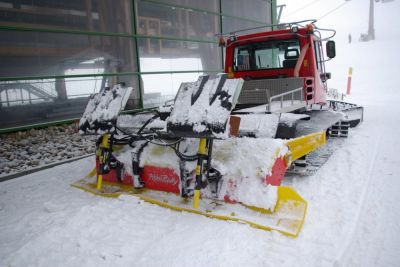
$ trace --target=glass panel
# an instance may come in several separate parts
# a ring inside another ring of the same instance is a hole
[[[136,71],[136,65],[134,43],[131,38],[76,35],[72,34],[42,33],[10,31],[0,31],[0,77],[37,76],[56,76],[70,74],[94,74]]]
[[[222,13],[234,16],[241,17],[258,21],[268,24],[272,23],[271,16],[271,5],[270,1],[262,0],[249,0],[245,1],[241,0],[222,0]]]
[[[159,106],[169,100],[173,100],[182,82],[192,82],[197,80],[199,76],[204,73],[180,73],[175,74],[162,74],[146,75],[142,75],[143,82],[144,86],[144,108],[155,107]]]
[[[222,68],[220,50],[217,44],[199,43],[186,42],[182,41],[154,40],[146,39],[140,39],[140,45],[139,49],[140,53],[140,59],[141,71],[145,72],[162,71],[173,71],[196,70],[218,70]],[[156,41],[157,43],[154,47],[152,41]]]
[[[291,40],[282,40],[276,41],[274,40],[235,47],[234,62],[234,70],[237,71],[258,70],[262,69],[285,68],[294,68],[297,62],[298,56],[299,58],[300,48],[299,42],[296,38]]]
[[[138,2],[138,34],[156,36],[170,36],[178,38],[191,39],[196,39],[216,41],[215,35],[219,30],[219,16],[206,14],[202,12],[192,11],[145,2]],[[153,41],[151,42],[155,43],[158,41]]]
[[[242,31],[237,33],[238,35],[242,35],[246,34],[255,33],[262,31],[265,31],[271,28],[267,27],[262,27],[263,25],[259,23],[256,23],[249,21],[233,18],[227,17],[223,17],[223,32],[226,33],[246,29],[250,29],[252,30]],[[254,28],[256,29],[251,29]]]
[[[111,87],[120,82],[124,82],[126,86],[133,87],[132,93],[125,108],[126,109],[135,109],[140,108],[140,96],[139,89],[137,81],[138,77],[135,75],[131,75],[127,76],[114,76],[100,77],[102,76],[86,78],[85,77],[79,78],[58,79],[55,84],[57,87],[57,82],[63,82],[65,79],[65,85],[67,97],[68,100],[76,99],[78,98],[87,97],[92,94],[99,92],[100,89],[107,86]]]
[[[161,0],[160,2],[168,3],[183,6],[192,7],[202,9],[213,12],[218,12],[219,10],[219,5],[218,1],[220,0],[200,0],[202,1],[196,0]],[[146,0],[142,1],[145,2],[145,1]]]
[[[82,97],[87,97],[95,93],[99,92],[100,88],[107,86],[112,86],[124,79],[123,77],[113,76],[106,77],[98,76],[96,77],[91,77],[56,79],[30,80],[18,81],[4,81],[0,82],[0,87],[1,107],[8,107],[12,106],[33,104],[41,102],[52,102],[62,100],[67,100]],[[137,88],[135,75],[131,77],[125,78],[127,86],[134,87],[134,91]],[[61,100],[59,96],[60,92],[60,83],[64,89],[66,98]]]
[[[73,30],[94,31],[109,32],[132,33],[132,10],[131,1],[123,0],[98,0],[70,1],[48,0],[45,1],[33,0],[28,1],[14,0],[3,1],[0,2],[0,25],[44,28]]]
[[[111,86],[125,79],[128,85],[134,88],[133,92],[125,108],[128,109],[140,108],[139,93],[137,82],[137,76],[117,76],[103,77],[78,78],[35,80],[0,82],[0,128],[6,128],[29,124],[50,122],[61,120],[80,118],[87,104],[89,95],[98,92],[103,86]]]

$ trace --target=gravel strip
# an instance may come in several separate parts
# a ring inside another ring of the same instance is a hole
[[[94,153],[96,136],[83,136],[79,135],[75,124],[70,125],[56,126],[43,129],[33,129],[26,131],[0,135],[0,176],[8,175],[21,172],[43,166],[83,156]]]

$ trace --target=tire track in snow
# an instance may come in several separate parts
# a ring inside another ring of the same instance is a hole
[[[380,153],[382,141],[382,132],[378,138],[373,151],[372,160],[369,166],[367,179],[366,184],[362,192],[360,199],[361,200],[355,215],[355,219],[351,228],[349,237],[346,241],[335,260],[334,261],[334,266],[340,266],[344,264],[347,264],[349,256],[349,249],[354,242],[357,229],[360,224],[360,219],[362,214],[365,213],[366,205],[366,198],[367,194],[371,191],[370,189],[373,175],[375,171],[376,167],[377,158]]]

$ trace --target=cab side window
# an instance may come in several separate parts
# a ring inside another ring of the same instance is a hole
[[[234,68],[235,71],[241,71],[250,70],[250,53],[249,48],[244,48],[240,47],[235,49]]]

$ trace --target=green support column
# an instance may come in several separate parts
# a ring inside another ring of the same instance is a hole
[[[277,0],[271,0],[271,23],[273,24],[277,24]],[[274,26],[273,29],[276,29],[276,26]]]
[[[144,102],[143,97],[144,92],[143,91],[143,86],[140,71],[141,73],[140,62],[140,58],[138,46],[137,35],[137,29],[136,10],[136,1],[134,0],[132,0],[132,21],[133,33],[135,36],[134,38],[133,36],[135,47],[136,55],[137,73],[138,71],[139,75],[137,75],[137,80],[139,88],[140,106],[140,107],[142,110],[144,106],[143,103]]]

